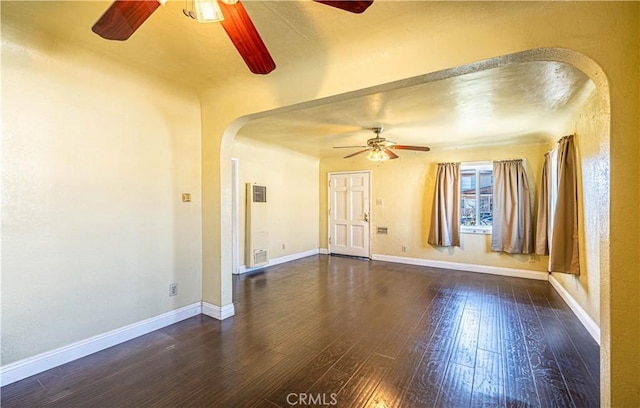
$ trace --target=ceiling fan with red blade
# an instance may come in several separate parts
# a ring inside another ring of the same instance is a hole
[[[367,159],[374,161],[380,161],[396,159],[399,157],[393,150],[408,150],[428,152],[431,148],[424,146],[418,146],[400,145],[379,136],[385,130],[381,127],[376,127],[371,129],[375,133],[376,137],[367,140],[367,146],[337,146],[333,148],[364,148],[364,149],[348,155],[343,158],[350,158],[363,153],[368,152]]]
[[[354,13],[359,14],[365,11],[373,2],[373,0],[367,0],[363,1],[353,0],[352,1],[346,0],[339,1],[325,0],[313,0],[316,2],[320,3],[341,9],[347,11]]]
[[[239,0],[216,0],[224,18],[221,23],[228,36],[251,71],[256,74],[267,74],[275,69],[276,65],[244,7]],[[127,40],[155,11],[160,5],[164,5],[167,0],[116,0],[105,12],[92,27],[92,31],[105,39],[123,41]],[[354,13],[362,13],[372,4],[373,0],[364,1],[350,0],[335,1],[319,0],[313,1]]]

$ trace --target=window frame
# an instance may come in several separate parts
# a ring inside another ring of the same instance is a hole
[[[476,189],[476,202],[478,203],[476,206],[476,223],[480,218],[479,198],[480,194],[480,184],[479,179],[481,170],[482,171],[490,170],[493,178],[493,163],[490,161],[483,161],[479,162],[462,162],[460,166],[461,177],[462,179],[462,172],[465,171],[474,170],[476,175],[476,181],[475,185]],[[462,213],[459,220],[460,232],[462,234],[481,234],[488,235],[492,234],[492,225],[481,225],[467,226],[462,224]],[[460,203],[462,204],[462,182],[459,191],[458,191]],[[493,200],[493,191],[492,193],[492,202]],[[493,188],[493,182],[492,184],[492,190]]]

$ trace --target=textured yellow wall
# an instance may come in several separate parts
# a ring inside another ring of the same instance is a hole
[[[598,325],[600,321],[600,289],[601,267],[608,271],[609,257],[608,251],[609,227],[608,219],[610,194],[609,187],[609,148],[606,137],[608,124],[607,99],[599,92],[591,97],[577,118],[574,141],[579,164],[578,177],[580,186],[578,199],[579,205],[579,232],[580,276],[557,273],[552,274],[566,290]]]
[[[64,346],[197,302],[201,299],[200,109],[197,95],[154,80],[106,60],[33,36],[33,43],[3,22],[2,39],[2,365]],[[168,286],[174,282],[179,284],[179,296],[168,297]],[[182,192],[191,193],[193,201],[187,204],[180,201]]]
[[[426,153],[398,151],[401,158],[380,163],[371,162],[363,155],[348,159],[323,159],[320,166],[321,200],[320,204],[321,246],[327,248],[327,172],[372,170],[371,211],[371,254],[386,255],[463,263],[538,271],[545,274],[549,258],[525,255],[511,255],[490,251],[491,235],[461,234],[461,246],[457,248],[433,247],[427,243],[435,181],[437,162],[467,162],[522,158],[526,160],[526,169],[532,194],[538,189],[543,156],[547,149],[546,144],[522,146],[494,146],[452,149],[434,149]],[[376,235],[375,231],[378,226],[388,227],[388,235]],[[382,199],[382,205],[375,204],[378,199]],[[402,253],[402,246],[408,250]]]
[[[266,205],[267,217],[266,223],[268,235],[268,251],[270,259],[318,249],[318,193],[319,189],[317,176],[318,172],[318,159],[262,143],[245,139],[235,139],[232,152],[233,157],[239,159],[239,247],[240,266],[245,264],[245,223],[246,183],[255,183],[267,186],[267,201]]]
[[[616,27],[609,28],[619,34],[603,48],[614,46],[608,52],[598,47],[599,51],[594,57],[603,67],[610,85],[611,110],[610,133],[610,224],[604,226],[610,228],[609,245],[601,249],[601,253],[609,248],[608,265],[601,265],[600,297],[601,311],[600,322],[602,334],[601,349],[601,380],[604,403],[616,407],[626,406],[633,407],[640,406],[640,318],[640,217],[637,206],[640,201],[640,132],[639,120],[640,114],[640,52],[640,3],[634,2],[618,6],[623,10],[620,14],[602,10],[607,20],[615,18]],[[619,56],[621,60],[616,63],[614,56]]]
[[[198,130],[198,103],[187,93],[87,55],[69,51],[41,38],[24,48],[26,39],[11,37],[2,22],[3,180],[3,300],[3,336],[14,338],[8,347],[3,337],[3,365],[27,353],[14,339],[26,339],[37,330],[54,333],[39,345],[28,344],[34,353],[180,306],[164,299],[166,277],[174,275],[191,281],[198,274],[184,271],[198,270],[200,218],[196,185],[199,181],[197,136],[201,129],[203,257],[202,297],[221,307],[231,302],[230,237],[230,175],[231,141],[243,116],[530,49],[553,46],[577,51],[599,64],[606,78],[610,100],[610,213],[600,218],[600,280],[602,400],[604,406],[640,406],[640,301],[640,218],[638,213],[640,166],[640,55],[640,4],[632,2],[423,2],[423,13],[372,31],[369,41],[325,54],[321,60],[281,66],[267,77],[253,77],[241,83],[230,79],[225,86],[201,91],[202,125]],[[100,319],[81,309],[72,326],[67,318],[74,303],[98,311]],[[194,193],[194,203],[188,209],[173,200],[185,188]],[[197,281],[181,290],[180,303],[197,299]],[[6,333],[5,313],[11,313],[20,333]],[[72,286],[59,297],[52,293],[61,280]],[[124,169],[109,184],[106,168]],[[10,287],[18,294],[31,284],[27,297],[12,299]],[[62,317],[66,319],[54,332],[47,324]],[[10,265],[23,272],[20,276],[6,273]],[[13,313],[27,301],[34,309]],[[99,276],[80,273],[90,269],[104,271]],[[114,185],[107,190],[94,188],[96,183]],[[136,292],[137,304],[123,287]],[[34,253],[51,262],[40,265]],[[585,236],[586,248],[593,244],[593,237]],[[116,115],[117,120],[105,121],[105,114]],[[75,258],[59,255],[73,251]],[[149,236],[163,237],[151,243]],[[25,118],[22,112],[35,113]]]
[[[638,113],[640,26],[640,4],[635,2],[424,2],[425,11],[401,22],[402,30],[379,30],[373,32],[369,42],[363,41],[354,46],[323,55],[322,60],[301,62],[296,66],[281,66],[267,78],[253,78],[242,83],[231,83],[201,92],[203,119],[203,244],[206,249],[203,258],[203,298],[220,306],[231,302],[229,177],[228,163],[236,119],[247,115],[356,90],[507,54],[544,47],[566,48],[582,54],[599,64],[606,78],[610,93],[611,145],[610,273],[601,269],[601,363],[602,401],[605,406],[638,406],[640,402],[640,376],[636,373],[640,362],[640,304],[637,300],[640,286],[639,232],[640,220],[636,207],[640,199],[637,181],[640,175]],[[589,68],[591,76],[603,74]],[[385,2],[377,2],[377,7],[384,7]]]

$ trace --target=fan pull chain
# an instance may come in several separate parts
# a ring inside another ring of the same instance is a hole
[[[195,6],[194,1],[196,0],[192,0],[192,6],[190,9],[188,6],[188,0],[185,0],[185,8],[183,8],[183,12],[185,15],[186,16],[191,18],[192,19],[196,19],[196,15],[194,10]]]

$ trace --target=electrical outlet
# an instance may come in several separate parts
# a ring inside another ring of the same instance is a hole
[[[402,247],[402,252],[407,252],[407,248],[404,244]]]
[[[177,296],[178,294],[178,287],[177,283],[173,283],[169,285],[169,295],[170,297]]]

